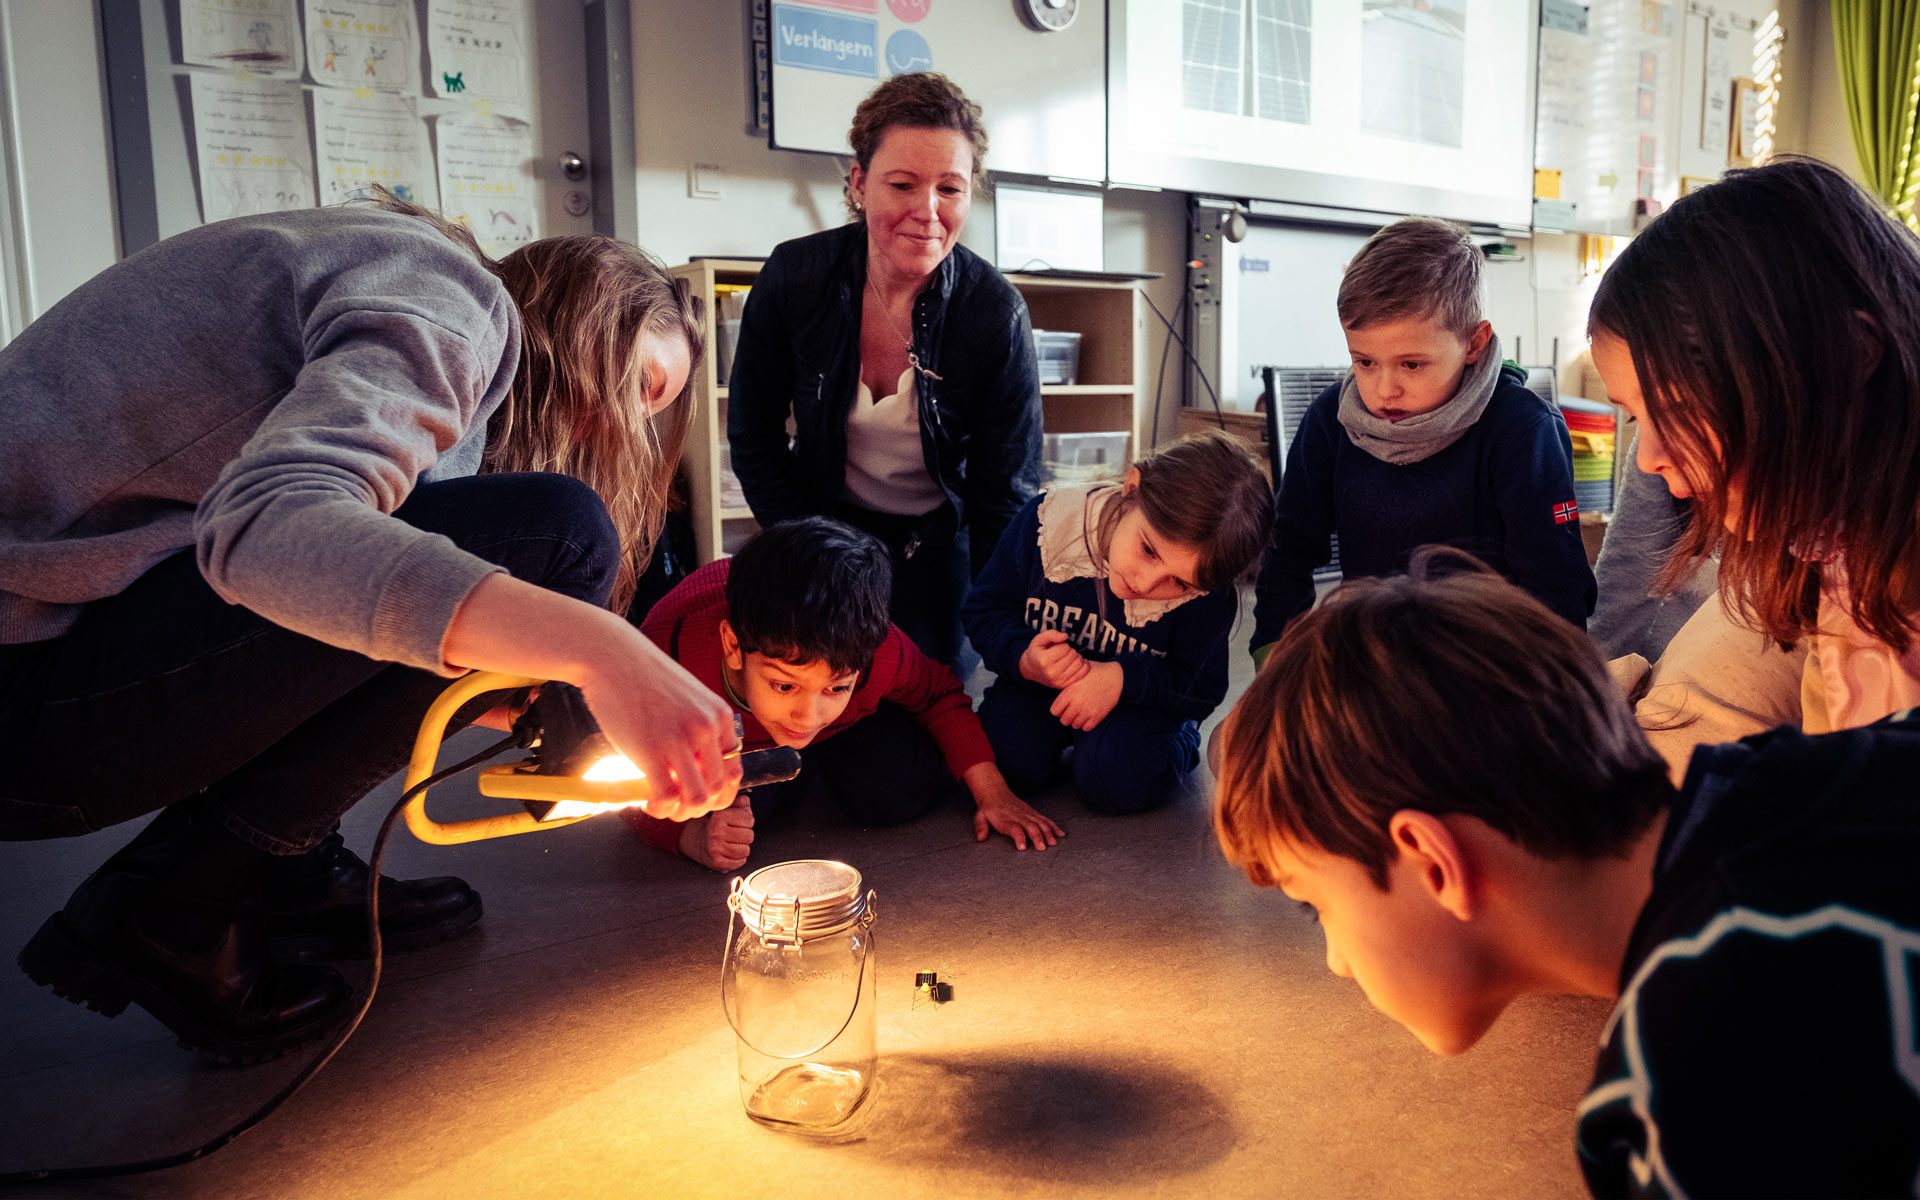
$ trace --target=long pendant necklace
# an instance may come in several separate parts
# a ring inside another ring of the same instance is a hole
[[[942,377],[923,366],[916,352],[909,332],[901,330],[878,289],[870,273],[867,282],[881,311],[895,332],[901,334],[910,367],[918,374],[923,374],[930,379],[941,382]]]

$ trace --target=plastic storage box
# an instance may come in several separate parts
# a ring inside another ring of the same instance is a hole
[[[1048,331],[1035,329],[1034,334],[1037,354],[1039,382],[1043,385],[1072,384],[1076,382],[1078,359],[1082,335],[1077,332]]]
[[[1129,436],[1126,432],[1082,432],[1043,434],[1045,475],[1050,482],[1083,483],[1119,477],[1130,464],[1127,456]]]

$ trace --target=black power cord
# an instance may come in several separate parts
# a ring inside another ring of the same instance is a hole
[[[1174,336],[1173,321],[1179,320],[1187,303],[1187,293],[1183,290],[1174,312],[1172,321],[1167,322],[1167,333],[1163,340],[1163,347],[1155,378],[1155,388],[1151,423],[1149,427],[1153,436],[1153,445],[1157,448],[1157,443],[1166,361],[1171,348]]]
[[[1211,401],[1218,425],[1224,431],[1226,426],[1220,400],[1203,367],[1191,350],[1185,337],[1178,333],[1173,323],[1157,306],[1143,288],[1140,294],[1154,313],[1166,327],[1170,336],[1179,342],[1186,360],[1193,366],[1196,374],[1205,388]],[[1155,415],[1157,430],[1158,400],[1157,395]],[[1186,303],[1184,294],[1181,303]],[[1176,314],[1181,309],[1177,305]],[[1165,351],[1163,347],[1163,364]]]
[[[404,792],[389,811],[376,837],[370,858],[367,908],[371,970],[365,994],[356,1013],[319,1056],[249,1116],[207,1142],[186,1151],[133,1162],[93,1166],[36,1169],[0,1174],[0,1185],[46,1181],[103,1178],[137,1174],[179,1166],[211,1155],[258,1125],[300,1091],[339,1052],[361,1024],[375,997],[383,967],[383,949],[380,931],[378,885],[381,874],[381,865],[390,835],[409,800],[431,786],[478,765],[513,747],[526,745],[525,735],[516,732],[457,764],[436,773]]]

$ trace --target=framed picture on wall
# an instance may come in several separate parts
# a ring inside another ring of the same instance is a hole
[[[1761,86],[1752,78],[1737,78],[1732,81],[1731,127],[1728,148],[1728,166],[1749,166],[1754,164],[1757,154],[1758,115]]]
[[[1700,189],[1716,181],[1715,177],[1681,175],[1679,179],[1679,195],[1684,196]]]

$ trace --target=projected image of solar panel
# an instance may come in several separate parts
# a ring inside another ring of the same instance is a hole
[[[1363,0],[1362,126],[1368,133],[1457,148],[1463,144],[1464,75],[1466,14],[1463,0]]]
[[[1304,124],[1311,123],[1311,0],[1254,0],[1253,27],[1255,117]]]
[[[1245,19],[1245,0],[1182,0],[1182,40],[1183,106],[1189,109],[1234,114],[1242,112],[1242,38]]]

